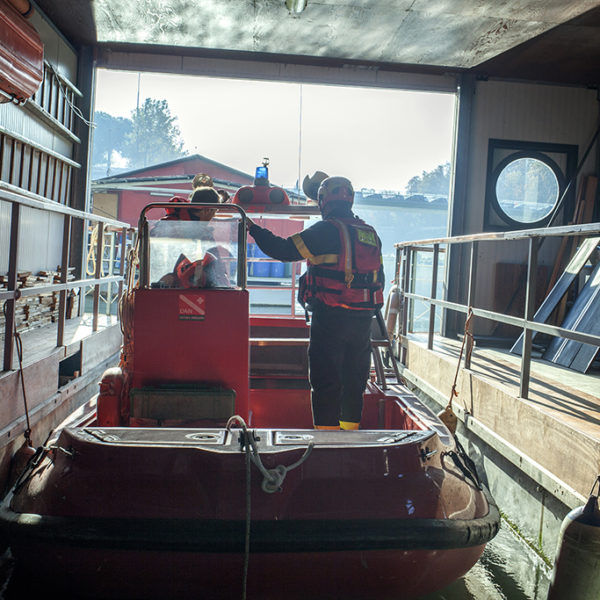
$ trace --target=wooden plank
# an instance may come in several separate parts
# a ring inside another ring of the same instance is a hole
[[[586,263],[592,253],[600,242],[600,237],[594,237],[585,239],[546,298],[537,311],[534,316],[533,321],[544,323],[549,317],[580,271]],[[521,354],[522,350],[523,334],[521,334],[511,349],[511,353]],[[532,332],[532,339],[534,338],[536,332]]]
[[[594,270],[578,296],[562,324],[563,328],[592,334],[600,335],[600,262]],[[583,372],[587,371],[597,352],[598,347],[571,340],[554,337],[543,356],[545,360]]]
[[[82,374],[86,373],[90,370],[113,354],[119,351],[122,343],[122,333],[118,323],[91,335],[81,340],[82,357],[81,362]]]
[[[53,354],[40,361],[24,366],[24,377],[28,408],[30,410],[57,392],[58,386],[58,364],[63,355],[58,348]],[[2,401],[0,405],[0,424],[6,424],[11,422],[25,414],[20,372],[16,370],[7,373],[0,378],[0,397]]]
[[[460,369],[457,385],[458,397],[454,399],[454,405],[468,410],[471,416],[585,497],[589,493],[589,478],[595,476],[600,459],[600,421],[599,417],[600,398],[575,388],[563,380],[557,366],[556,378],[534,373],[530,390],[530,401],[518,397],[518,367],[513,360],[507,363],[496,351],[479,350],[473,357],[471,370]],[[440,398],[448,398],[456,369],[460,344],[444,340],[444,345],[431,352],[426,349],[425,338],[418,341],[409,340],[409,359],[408,372],[438,392]],[[574,451],[581,460],[573,461]],[[564,452],[565,448],[573,448],[573,452]]]

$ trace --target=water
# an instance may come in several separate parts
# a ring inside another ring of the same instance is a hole
[[[419,600],[546,600],[551,574],[551,570],[534,551],[507,526],[503,520],[499,533],[487,546],[481,558],[467,574],[443,590],[426,596]]]

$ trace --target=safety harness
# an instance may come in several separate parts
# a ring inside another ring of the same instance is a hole
[[[371,310],[383,306],[383,286],[379,275],[382,262],[380,241],[374,229],[359,219],[330,218],[326,220],[335,226],[340,236],[341,245],[339,254],[313,255],[306,246],[300,234],[296,234],[292,239],[301,255],[308,260],[308,271],[300,278],[299,300],[303,306],[310,305],[311,299],[317,299],[327,305],[355,310]]]

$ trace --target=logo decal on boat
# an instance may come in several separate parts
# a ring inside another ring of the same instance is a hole
[[[179,294],[179,320],[204,320],[205,318],[204,300],[205,300],[204,296],[197,294]]]

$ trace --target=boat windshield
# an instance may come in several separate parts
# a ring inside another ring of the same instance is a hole
[[[155,288],[189,288],[248,289],[250,296],[250,312],[257,315],[304,315],[304,310],[297,301],[298,280],[307,268],[303,261],[283,263],[264,254],[250,235],[240,235],[242,215],[229,206],[221,205],[218,209],[185,207],[198,213],[199,219],[183,220],[174,211],[171,215],[162,204],[147,209],[156,220],[146,217],[147,229],[140,224],[141,237],[148,242],[143,245],[143,284]],[[267,228],[276,235],[285,238],[300,232],[309,227],[320,218],[315,212],[317,208],[297,207],[287,207],[279,212],[253,212],[250,216],[255,223]]]
[[[215,216],[209,220],[148,220],[148,242],[149,278],[150,286],[154,288],[233,288],[238,286],[238,236],[240,216],[228,214]]]

